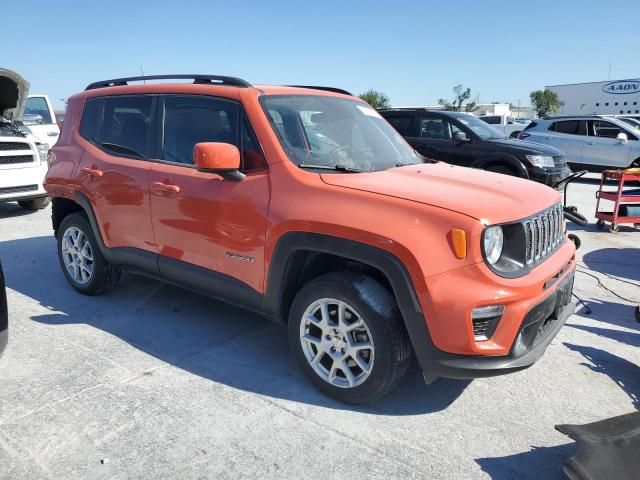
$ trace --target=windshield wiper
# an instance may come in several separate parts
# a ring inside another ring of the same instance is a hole
[[[363,170],[355,169],[340,164],[336,165],[324,165],[302,164],[298,164],[299,167],[305,169],[313,169],[330,170],[343,172],[350,173],[363,173]]]

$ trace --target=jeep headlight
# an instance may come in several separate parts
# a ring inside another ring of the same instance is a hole
[[[47,162],[48,153],[49,149],[49,145],[47,144],[43,144],[38,143],[36,146],[38,153],[39,159],[41,163]]]
[[[504,236],[502,226],[493,226],[485,229],[483,240],[483,248],[486,261],[491,265],[495,265],[501,257],[504,245]]]
[[[553,157],[549,156],[537,155],[526,155],[527,160],[533,165],[537,167],[554,167],[555,163]]]

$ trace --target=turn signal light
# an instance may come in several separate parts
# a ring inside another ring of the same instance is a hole
[[[466,258],[467,254],[467,242],[466,231],[462,229],[457,228],[453,228],[450,233],[452,247],[455,255],[458,259],[462,259]]]

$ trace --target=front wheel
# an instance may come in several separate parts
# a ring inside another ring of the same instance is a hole
[[[29,200],[24,200],[18,201],[18,205],[22,208],[26,210],[38,210],[46,208],[49,205],[50,201],[49,197],[43,197]]]
[[[350,272],[329,273],[314,280],[302,288],[294,299],[289,316],[289,339],[293,353],[307,377],[324,393],[342,402],[357,404],[373,401],[385,395],[395,387],[403,377],[410,363],[411,351],[409,340],[393,296],[379,283],[370,277]]]
[[[85,216],[79,213],[73,213],[64,218],[59,228],[57,242],[59,261],[67,281],[79,292],[88,295],[95,295],[109,291],[118,283],[121,274],[121,270],[107,261],[101,253],[91,226]]]

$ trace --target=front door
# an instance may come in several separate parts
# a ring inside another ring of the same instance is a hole
[[[618,168],[627,168],[631,162],[630,155],[630,142],[637,141],[635,136],[627,132],[618,126],[610,122],[602,120],[594,120],[588,122],[589,126],[589,133],[582,151],[582,162],[587,164],[594,165]],[[616,138],[619,133],[625,133],[628,137],[628,142],[624,143]]]
[[[163,99],[164,118],[161,160],[155,163],[151,172],[151,211],[154,230],[160,253],[159,266],[161,274],[167,278],[230,301],[238,300],[251,303],[251,299],[238,297],[244,291],[249,295],[262,293],[264,282],[264,252],[269,196],[269,178],[264,157],[238,102],[214,97],[190,95],[165,95]],[[193,147],[199,142],[222,142],[236,145],[241,150],[242,168],[247,177],[242,181],[228,180],[217,174],[197,171],[193,163]]]

